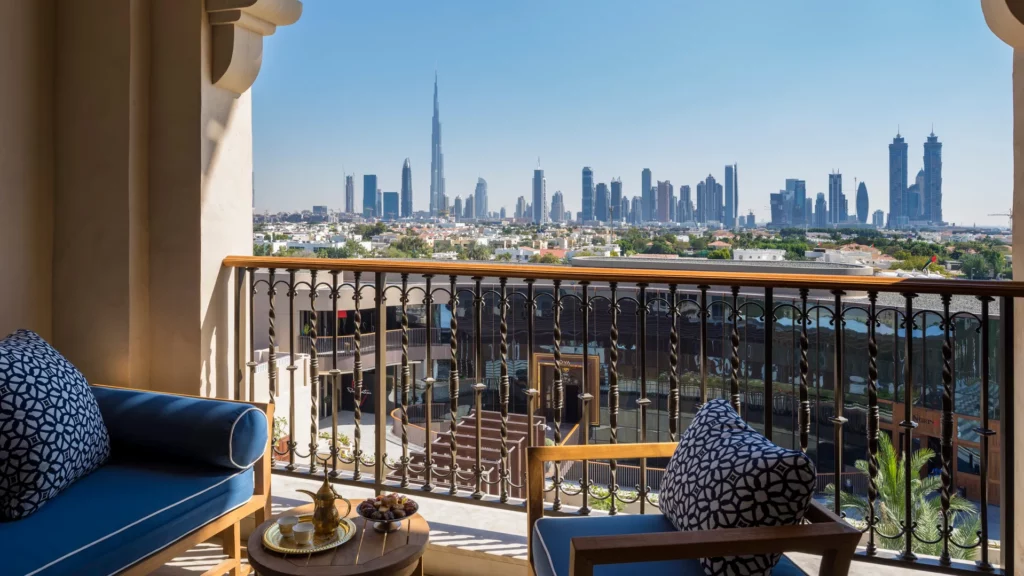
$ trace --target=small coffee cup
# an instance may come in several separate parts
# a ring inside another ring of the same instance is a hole
[[[312,541],[315,528],[313,524],[309,522],[301,522],[294,525],[293,530],[293,537],[296,542],[301,545],[310,544]]]
[[[297,516],[284,516],[276,520],[281,534],[285,536],[292,536],[294,526],[300,522]]]

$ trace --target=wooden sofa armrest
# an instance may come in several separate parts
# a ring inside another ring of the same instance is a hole
[[[710,530],[695,532],[672,532],[572,538],[571,543],[569,571],[570,576],[592,576],[595,565],[741,555],[778,553],[794,551],[822,555],[822,561],[819,572],[821,576],[846,576],[861,533],[843,521],[785,526]]]

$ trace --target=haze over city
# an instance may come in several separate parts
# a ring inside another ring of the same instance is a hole
[[[943,199],[945,220],[959,224],[1005,224],[1006,218],[988,214],[1008,211],[1011,197],[1010,50],[989,32],[973,2],[864,2],[849,6],[799,1],[768,6],[755,3],[635,2],[628,9],[614,2],[519,3],[502,7],[457,1],[433,6],[398,1],[365,5],[310,0],[301,24],[278,30],[253,90],[256,211],[300,210],[319,203],[339,210],[344,202],[344,173],[355,174],[357,207],[361,205],[362,174],[376,174],[382,190],[400,190],[403,160],[411,158],[414,211],[429,208],[433,78],[438,72],[447,195],[471,196],[478,177],[487,179],[490,210],[514,209],[517,196],[530,196],[532,172],[539,160],[546,173],[548,198],[561,189],[568,211],[581,210],[580,169],[592,166],[596,183],[621,177],[624,196],[640,194],[642,168],[651,168],[654,179],[692,186],[712,173],[721,182],[725,164],[739,164],[739,213],[769,219],[769,195],[785,187],[786,178],[806,179],[808,197],[828,191],[828,173],[839,170],[852,205],[854,178],[867,184],[871,210],[888,210],[888,145],[898,130],[908,142],[910,179],[922,168],[921,145],[933,127],[943,144]]]

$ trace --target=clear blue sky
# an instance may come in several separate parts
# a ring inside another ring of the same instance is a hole
[[[513,208],[517,196],[529,196],[531,175],[539,159],[546,172],[548,196],[561,189],[571,210],[581,209],[581,167],[591,165],[599,183],[621,176],[626,195],[639,194],[641,169],[651,167],[655,178],[693,186],[710,173],[722,180],[725,163],[739,163],[740,211],[767,218],[769,194],[784,187],[785,178],[806,179],[808,195],[827,190],[827,173],[839,169],[853,210],[854,177],[867,182],[871,210],[888,208],[888,146],[898,127],[910,145],[911,178],[922,166],[922,145],[932,126],[943,143],[944,215],[956,223],[1006,223],[986,214],[1008,211],[1012,194],[1011,51],[986,26],[977,0],[860,0],[852,3],[815,0],[661,0],[373,1],[305,0],[303,18],[265,40],[263,67],[253,89],[256,208],[261,211],[308,209],[313,203],[343,208],[344,172],[356,174],[356,204],[361,207],[362,174],[377,173],[382,190],[399,190],[402,162],[409,156],[413,166],[414,210],[428,208],[433,75],[438,69],[448,195],[470,195],[479,176],[489,181],[490,209]]]

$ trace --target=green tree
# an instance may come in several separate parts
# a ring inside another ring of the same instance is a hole
[[[253,244],[253,256],[268,256],[272,255],[272,244],[265,243],[263,244]]]
[[[717,259],[728,260],[732,259],[731,251],[727,248],[723,248],[712,251],[708,254],[707,259]]]
[[[476,243],[472,243],[463,250],[460,254],[463,259],[474,260],[489,260],[492,253],[491,249],[487,245]]]
[[[495,259],[498,261],[502,261],[506,262],[511,260],[511,253],[507,252],[503,252],[505,253],[498,254]]]
[[[969,279],[981,279],[989,277],[989,265],[985,258],[978,254],[966,254],[961,260],[961,272]]]
[[[353,232],[358,235],[362,236],[363,240],[369,240],[373,237],[384,233],[388,230],[387,225],[382,222],[378,222],[372,225],[368,224],[361,224],[354,227]]]
[[[703,237],[693,237],[690,241],[690,247],[696,251],[700,251],[707,250],[709,242],[707,238]]]
[[[563,260],[551,253],[542,255],[535,255],[531,256],[529,260],[531,263],[548,264],[562,264]]]
[[[358,258],[367,256],[367,252],[360,242],[349,239],[342,247],[320,248],[316,250],[316,257],[321,258]]]
[[[899,535],[905,515],[906,455],[898,457],[889,435],[879,434],[877,486],[878,494],[875,504],[877,542],[880,549],[901,550],[906,546],[902,537],[888,538],[884,535]],[[935,455],[934,451],[924,448],[911,454],[910,468],[915,476],[911,478],[911,516],[916,525],[917,538],[913,539],[912,549],[915,553],[937,556],[941,553],[941,540],[939,536],[942,515],[941,498],[937,497],[942,485],[940,476],[920,477],[920,472]],[[954,528],[950,537],[955,546],[950,546],[950,553],[954,558],[970,560],[976,556],[977,549],[963,549],[977,542],[977,534],[980,530],[980,520],[973,503],[954,493],[950,499],[950,520]],[[870,504],[866,498],[846,492],[840,492],[841,509],[854,511],[865,520],[869,518]],[[859,460],[854,464],[861,473],[869,475],[868,461]],[[834,502],[835,486],[830,484],[824,489],[829,502]],[[936,544],[925,542],[939,540]]]

